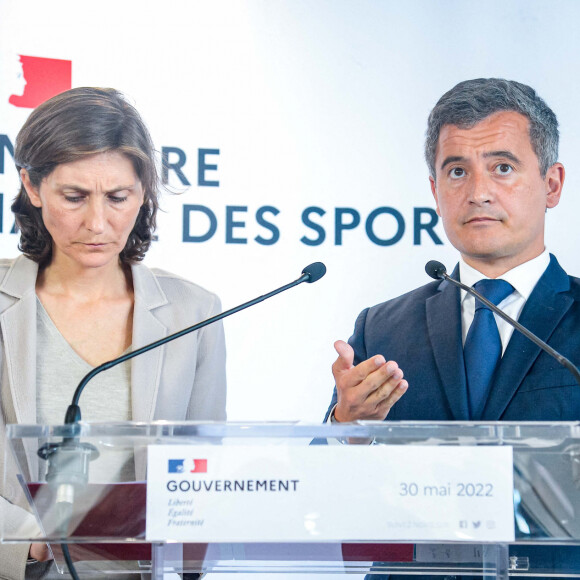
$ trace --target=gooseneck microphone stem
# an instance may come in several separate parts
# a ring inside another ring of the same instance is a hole
[[[299,278],[277,289],[189,327],[112,360],[104,363],[94,368],[81,380],[74,393],[71,405],[67,409],[65,420],[65,424],[77,423],[81,418],[81,411],[78,403],[83,390],[89,381],[98,374],[115,366],[144,353],[211,324],[272,297],[305,282],[312,283],[324,276],[326,269],[323,263],[317,262],[306,267]]]
[[[61,546],[66,565],[73,580],[80,580],[79,576],[73,563],[67,543],[62,543]]]
[[[425,268],[428,275],[436,279],[443,279],[462,289],[482,302],[491,310],[543,350],[554,358],[572,374],[580,386],[580,371],[571,361],[562,355],[518,322],[509,316],[494,304],[478,292],[472,287],[466,285],[450,277],[447,273],[444,265],[436,261],[429,261]]]

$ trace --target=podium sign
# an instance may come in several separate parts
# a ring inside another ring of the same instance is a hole
[[[512,447],[452,447],[376,445],[291,446],[209,445],[152,445],[148,449],[147,505],[147,540],[230,542],[264,541],[404,541],[411,537],[418,541],[510,542],[514,540]]]

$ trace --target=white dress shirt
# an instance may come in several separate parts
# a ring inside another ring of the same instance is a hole
[[[509,282],[514,288],[514,292],[501,302],[498,307],[513,319],[517,320],[529,296],[550,263],[550,256],[546,249],[539,256],[510,270],[498,278]],[[475,298],[462,289],[461,291],[462,339],[464,344],[470,326],[473,320],[475,311]],[[459,268],[461,283],[472,287],[476,282],[489,278],[467,264],[461,257]],[[501,340],[503,355],[514,330],[512,326],[494,313]]]

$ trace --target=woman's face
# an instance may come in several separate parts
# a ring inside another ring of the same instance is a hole
[[[130,159],[121,153],[113,151],[93,155],[77,161],[58,165],[40,184],[38,188],[32,185],[26,170],[21,170],[21,178],[32,205],[41,209],[43,221],[53,240],[53,250],[51,264],[75,265],[85,268],[99,268],[112,264],[118,264],[118,256],[125,246],[144,200],[143,188]]]

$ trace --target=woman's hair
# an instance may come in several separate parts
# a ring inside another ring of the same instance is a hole
[[[151,243],[156,224],[156,214],[158,207],[158,176],[153,145],[149,132],[136,109],[126,101],[122,93],[112,88],[81,87],[64,92],[43,103],[32,112],[17,136],[14,159],[18,171],[26,168],[32,184],[36,187],[60,164],[72,162],[100,153],[114,151],[122,154],[131,160],[144,192],[144,200],[132,231],[120,256],[121,263],[128,264],[142,260]],[[19,249],[30,258],[44,267],[51,261],[53,241],[44,224],[40,209],[32,205],[22,184],[20,190],[12,205],[20,235]]]

